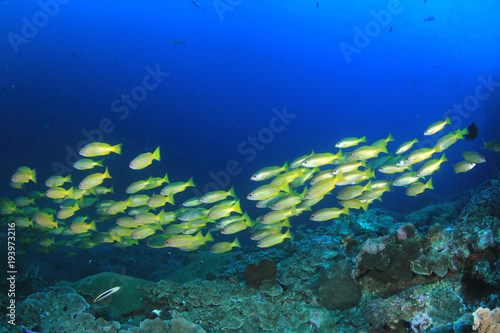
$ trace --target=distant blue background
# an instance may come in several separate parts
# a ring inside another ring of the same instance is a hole
[[[189,0],[177,1],[85,1],[73,0],[59,7],[58,12],[16,53],[8,39],[9,33],[22,35],[23,16],[30,20],[43,9],[37,1],[0,1],[0,154],[1,196],[15,197],[21,194],[8,186],[9,178],[18,166],[25,165],[38,169],[40,184],[53,173],[52,162],[65,163],[67,148],[74,150],[85,137],[81,131],[97,128],[102,118],[110,118],[116,129],[102,140],[113,144],[123,143],[123,155],[109,155],[106,162],[114,179],[103,185],[116,184],[116,199],[125,198],[124,189],[133,181],[168,172],[172,181],[184,181],[193,176],[200,189],[212,180],[209,173],[224,170],[228,161],[236,160],[242,171],[230,180],[247,209],[255,204],[244,199],[250,190],[261,184],[248,180],[254,171],[266,166],[278,165],[310,152],[336,152],[335,143],[345,136],[367,136],[369,143],[392,134],[397,139],[387,147],[394,152],[399,144],[422,134],[428,125],[444,118],[446,110],[474,95],[482,77],[500,81],[500,23],[498,19],[500,4],[496,1],[401,1],[402,11],[391,16],[389,23],[370,39],[370,43],[347,61],[340,48],[341,43],[354,44],[356,26],[362,30],[375,19],[369,12],[387,10],[388,1],[372,1],[368,4],[353,5],[351,1],[319,1],[319,9],[314,1],[245,1],[220,15],[213,4],[228,2],[198,0],[205,10],[195,7]],[[499,168],[500,154],[482,150],[488,162],[467,173],[454,175],[451,165],[461,160],[461,150],[480,150],[483,140],[500,140],[499,124],[500,86],[466,119],[453,113],[455,123],[446,130],[469,126],[473,120],[481,131],[475,142],[460,141],[446,151],[449,161],[433,178],[436,190],[427,192],[416,198],[407,197],[402,188],[384,196],[383,207],[407,213],[419,199],[427,196],[445,198],[478,185],[489,178]],[[142,83],[147,67],[158,66],[170,75],[122,120],[111,109],[112,102]],[[238,146],[270,124],[274,109],[285,108],[297,117],[249,162],[238,151]],[[140,171],[129,170],[128,163],[138,154],[155,149],[161,145],[162,161]],[[73,173],[78,183],[87,173]],[[186,41],[183,45],[171,44],[170,40]],[[190,192],[177,200],[188,199]],[[436,20],[423,21],[432,15]]]

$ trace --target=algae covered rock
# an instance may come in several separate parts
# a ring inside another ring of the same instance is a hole
[[[320,303],[325,307],[331,310],[346,310],[358,304],[361,299],[362,293],[361,286],[356,282],[351,273],[351,268],[347,260],[341,260],[333,265],[320,276],[317,281],[317,291]]]
[[[119,285],[120,290],[114,294],[100,301],[101,304],[108,305],[119,315],[127,314],[140,309],[145,309],[146,305],[142,301],[144,294],[140,286],[148,285],[154,282],[133,277],[107,272],[87,277],[73,283],[62,281],[57,286],[68,286],[83,294],[90,295],[95,298],[103,292]]]
[[[245,272],[245,279],[249,287],[255,288],[259,288],[263,281],[270,280],[274,281],[276,277],[277,268],[276,264],[272,260],[268,259],[263,259],[257,264],[251,263],[247,265]]]

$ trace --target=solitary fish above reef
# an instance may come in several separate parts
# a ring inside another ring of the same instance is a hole
[[[435,19],[435,17],[434,16],[430,16],[426,18],[425,17],[424,22],[434,21]]]
[[[468,134],[465,135],[465,137],[467,141],[470,140],[472,141],[473,140],[477,137],[478,133],[478,129],[474,122],[467,128],[468,130]]]
[[[176,45],[181,45],[185,44],[185,41],[183,40],[170,40],[170,43]]]

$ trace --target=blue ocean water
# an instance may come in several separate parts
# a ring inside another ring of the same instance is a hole
[[[115,188],[114,200],[125,198],[125,188],[134,181],[168,173],[170,181],[186,181],[192,176],[198,188],[179,195],[178,203],[190,197],[210,190],[235,188],[244,208],[255,218],[261,213],[244,197],[259,184],[250,180],[252,174],[263,167],[283,164],[311,152],[338,152],[335,143],[345,137],[367,137],[368,144],[392,134],[395,140],[387,145],[392,153],[401,143],[418,137],[422,142],[415,147],[432,147],[439,136],[425,138],[422,133],[432,123],[449,117],[452,121],[446,132],[476,124],[480,133],[474,141],[460,140],[445,152],[449,161],[433,177],[435,190],[413,197],[406,196],[403,188],[397,188],[372,206],[407,214],[422,201],[428,203],[450,199],[489,180],[497,170],[500,160],[498,153],[482,150],[483,141],[500,140],[500,24],[498,17],[500,6],[496,1],[373,1],[354,4],[350,1],[231,1],[227,0],[171,1],[90,1],[66,0],[0,1],[0,154],[1,196],[15,198],[20,193],[8,185],[11,176],[21,164],[37,169],[40,184],[51,175],[73,173],[75,184],[85,177],[71,169],[80,148],[90,140],[124,145],[122,154],[105,157]],[[462,160],[462,151],[480,151],[488,161],[466,173],[454,174],[452,165]],[[144,170],[134,171],[127,164],[139,154],[153,150],[161,146],[162,159]],[[306,220],[295,224],[312,223]]]

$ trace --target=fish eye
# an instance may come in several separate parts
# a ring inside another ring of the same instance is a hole
[[[248,196],[248,197],[252,197],[252,193],[251,192]]]

